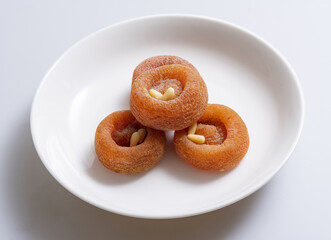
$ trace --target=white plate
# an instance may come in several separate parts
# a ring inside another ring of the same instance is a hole
[[[221,208],[242,199],[255,191],[268,181],[281,167],[289,157],[299,137],[303,124],[303,96],[297,78],[286,60],[273,48],[259,37],[235,25],[215,19],[186,15],[162,15],[136,19],[113,25],[96,32],[74,45],[57,61],[45,76],[36,94],[31,111],[31,125],[33,140],[41,160],[52,175],[67,189],[80,198],[96,206],[109,211],[125,215],[147,218],[174,218],[195,215]],[[166,155],[156,167],[144,174],[127,176],[114,173],[104,168],[97,160],[94,149],[94,135],[98,123],[111,112],[129,108],[129,98],[131,79],[134,68],[145,58],[164,54],[178,55],[188,60],[199,70],[207,85],[209,93],[209,102],[224,104],[236,110],[246,123],[250,136],[250,149],[238,167],[227,173],[213,173],[197,170],[180,160],[175,153],[172,144],[172,133],[168,133],[168,142]]]

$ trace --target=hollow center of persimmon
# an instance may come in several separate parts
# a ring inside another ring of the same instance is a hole
[[[130,145],[130,139],[132,134],[137,131],[141,128],[143,127],[139,122],[135,121],[133,122],[121,129],[115,129],[117,130],[113,131],[112,136],[113,140],[119,145],[125,147],[129,147]]]
[[[214,145],[219,145],[223,143],[226,138],[227,134],[226,128],[225,127],[223,123],[222,123],[215,125],[206,124],[202,123],[198,123],[197,128],[195,134],[199,135],[203,135],[205,138],[205,143],[203,144]]]
[[[175,98],[179,96],[183,90],[183,86],[182,86],[181,82],[176,79],[163,79],[154,83],[154,85],[152,85],[151,89],[153,89],[161,93],[162,94],[164,94],[166,90],[170,87],[174,88],[175,94]]]

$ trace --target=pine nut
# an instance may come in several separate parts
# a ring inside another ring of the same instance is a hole
[[[159,99],[163,96],[162,93],[159,92],[153,89],[150,89],[149,92],[150,96],[152,96],[154,98]]]
[[[174,88],[170,87],[169,87],[160,99],[161,100],[167,101],[173,99],[174,99],[175,95],[175,93]]]
[[[140,134],[138,132],[134,132],[131,136],[130,141],[130,147],[136,146],[138,143],[140,139]]]
[[[137,131],[139,135],[139,139],[138,144],[144,141],[144,140],[146,136],[146,132],[145,128],[141,128]]]
[[[192,134],[188,134],[187,138],[193,142],[199,144],[203,144],[205,141],[205,137],[201,135]]]
[[[197,127],[197,123],[194,123],[194,124],[190,126],[188,130],[188,134],[195,134]]]

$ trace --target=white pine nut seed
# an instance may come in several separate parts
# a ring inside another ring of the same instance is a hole
[[[144,140],[146,136],[146,132],[145,128],[141,128],[137,131],[139,134],[139,139],[138,144],[144,141]]]
[[[140,134],[138,132],[134,132],[131,136],[130,141],[130,147],[136,146],[138,143],[140,138]]]
[[[203,144],[205,141],[205,137],[201,135],[192,134],[188,134],[187,138],[193,142],[199,144]]]
[[[194,124],[190,126],[188,130],[188,134],[195,134],[197,127],[197,123],[194,123]]]
[[[170,87],[169,87],[160,99],[161,100],[167,101],[173,99],[174,99],[175,95],[175,93],[174,88]]]
[[[149,92],[150,96],[154,98],[159,99],[163,96],[162,93],[159,92],[153,89],[150,89]]]

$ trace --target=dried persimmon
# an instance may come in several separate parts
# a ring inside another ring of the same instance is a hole
[[[205,112],[197,122],[198,122],[195,134],[205,136],[206,140],[203,144],[198,144],[188,139],[188,129],[183,129],[175,132],[174,137],[174,143],[175,149],[180,158],[198,169],[210,171],[224,171],[229,170],[237,166],[244,157],[248,150],[249,146],[249,137],[246,125],[238,114],[230,108],[219,104],[208,104]]]
[[[123,174],[131,174],[143,172],[148,170],[157,164],[163,156],[165,152],[166,138],[164,132],[149,128],[142,125],[137,121],[129,110],[113,112],[100,122],[97,128],[95,136],[95,148],[98,159],[105,167],[115,172]],[[133,133],[141,132],[144,134],[143,138],[135,143],[136,146],[130,146],[130,139]],[[145,129],[145,132],[140,130]]]
[[[198,72],[186,66],[178,64],[173,64],[171,65],[166,65],[151,69],[144,72],[135,79],[132,84],[130,99],[130,106],[132,113],[139,122],[148,127],[160,130],[177,130],[185,128],[189,126],[200,118],[204,112],[208,101],[208,94],[206,84]],[[150,95],[149,91],[163,85],[157,89],[163,94],[170,88],[174,87],[174,98],[165,102]],[[177,85],[172,84],[176,82]]]
[[[160,55],[158,56],[154,56],[146,59],[139,64],[135,69],[133,74],[132,81],[138,77],[141,74],[146,71],[162,66],[167,65],[178,64],[186,66],[191,68],[192,69],[197,71],[196,69],[191,63],[184,59],[177,56],[169,55]]]

